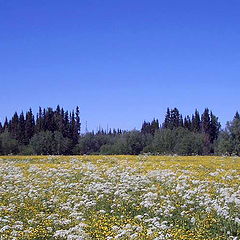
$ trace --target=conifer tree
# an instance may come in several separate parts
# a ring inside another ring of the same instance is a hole
[[[206,108],[203,113],[202,115],[201,122],[202,132],[205,134],[209,135],[210,133],[211,124],[210,121],[209,110],[210,109]]]
[[[151,126],[150,122],[148,122],[144,121],[142,125],[141,131],[143,134],[147,134],[151,133]]]
[[[12,118],[11,123],[11,132],[10,132],[12,137],[16,139],[18,138],[19,132],[19,118],[17,112],[15,112]]]
[[[218,119],[215,115],[214,116],[212,112],[210,112],[210,133],[209,131],[210,138],[210,142],[213,143],[218,137],[221,126],[219,122],[218,123]]]
[[[69,135],[69,118],[68,111],[66,111],[64,117],[64,132],[63,136],[65,137],[69,137],[70,133]]]
[[[180,122],[179,126],[182,127],[184,127],[184,124],[182,114],[180,114]]]
[[[56,130],[56,125],[54,119],[54,112],[52,108],[47,108],[46,113],[45,126],[46,124],[46,130],[51,131],[49,132],[54,132],[55,128]]]
[[[36,125],[35,130],[36,128],[36,133],[38,133],[42,131],[44,131],[44,121],[43,116],[42,109],[40,106],[39,109],[38,116],[36,120]]]
[[[151,123],[150,128],[150,132],[153,136],[155,132],[155,131],[159,129],[159,123],[157,119],[155,120],[154,118],[152,122]]]
[[[72,118],[73,126],[73,143],[76,144],[78,143],[78,140],[80,132],[80,116],[79,107],[76,108],[76,113],[74,118],[74,112],[72,113],[73,117],[72,116],[73,120]]]
[[[34,133],[35,124],[34,117],[32,113],[32,109],[30,108],[28,112],[26,114],[25,130],[25,143],[27,143],[27,145],[32,137],[33,137]]]
[[[76,131],[78,134],[79,136],[81,128],[80,117],[80,111],[78,105],[76,108]]]
[[[171,119],[170,110],[171,109],[167,108],[167,112],[165,116],[165,119],[163,124],[163,128],[171,128],[170,125]]]
[[[234,117],[234,120],[240,120],[240,116],[238,112],[239,111],[237,111]]]
[[[19,117],[19,134],[17,138],[20,144],[24,144],[25,136],[25,121],[24,114],[22,111]]]
[[[185,128],[191,131],[191,124],[192,126],[191,120],[189,115],[187,115],[184,119],[184,128]]]
[[[195,113],[192,118],[192,130],[195,132],[200,132],[201,128],[201,124],[200,115],[197,109],[196,108]]]
[[[7,130],[9,126],[9,125],[7,117],[6,116],[5,121],[3,127],[3,131]]]
[[[180,114],[178,109],[176,108],[175,108],[171,110],[171,129],[178,128],[180,125]]]

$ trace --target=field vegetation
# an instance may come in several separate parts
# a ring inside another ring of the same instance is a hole
[[[188,157],[176,156],[112,156],[0,156],[0,240],[34,240],[57,239],[78,240],[103,239],[170,240],[225,240],[236,240],[240,238],[240,157],[222,157],[192,156]]]

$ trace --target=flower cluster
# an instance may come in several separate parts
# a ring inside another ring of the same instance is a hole
[[[97,239],[108,240],[112,239],[161,240],[208,240],[240,240],[240,158],[234,157],[210,157],[146,156],[40,156],[24,157],[16,156],[0,157],[0,240],[37,240],[41,239],[62,240],[86,240]]]

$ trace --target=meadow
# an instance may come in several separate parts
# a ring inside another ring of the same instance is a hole
[[[216,240],[227,239],[236,240],[240,239],[240,158],[236,157],[180,156],[138,156],[4,156],[0,157],[0,240],[57,239],[78,240],[103,239],[170,240],[191,239],[198,240],[207,239]]]

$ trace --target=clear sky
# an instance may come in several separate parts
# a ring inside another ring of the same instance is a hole
[[[196,107],[201,112],[207,106],[217,115],[222,123],[232,119],[235,111],[240,109],[240,0],[185,0],[181,1],[177,0],[164,1],[154,0],[36,0],[0,0],[0,121],[4,120],[5,116],[11,116],[16,111],[27,111],[31,106],[35,114],[39,106],[55,108],[58,103],[65,108],[71,110],[79,104],[83,128],[87,120],[89,130],[96,129],[99,125],[127,129],[140,128],[143,121],[158,118],[162,121],[167,107],[178,107],[182,114],[192,114]]]

